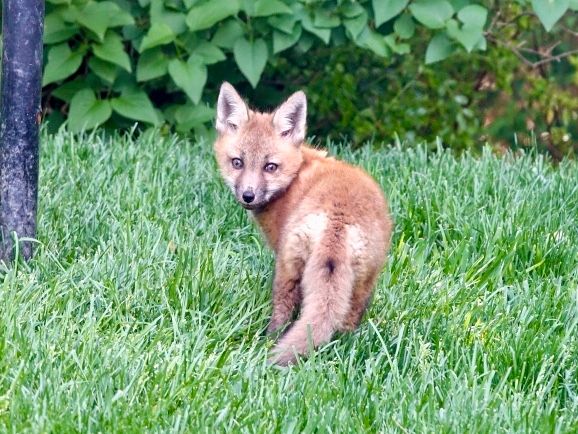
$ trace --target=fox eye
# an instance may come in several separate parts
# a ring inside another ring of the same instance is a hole
[[[264,170],[267,172],[271,173],[277,170],[278,166],[277,164],[273,163],[269,163],[265,165]]]
[[[238,169],[244,168],[243,167],[243,161],[239,158],[233,158],[232,160],[232,164],[233,168]]]

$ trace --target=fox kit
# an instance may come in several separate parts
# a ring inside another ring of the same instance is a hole
[[[218,99],[216,126],[218,136],[214,146],[217,161],[225,182],[231,189],[237,201],[252,214],[275,253],[276,261],[273,289],[273,310],[268,332],[272,333],[282,329],[291,320],[296,309],[300,306],[300,316],[279,340],[273,350],[272,362],[282,365],[293,363],[297,355],[306,353],[310,345],[316,347],[330,340],[336,331],[351,331],[357,328],[370,300],[375,282],[384,264],[392,233],[392,222],[384,196],[379,186],[363,170],[326,156],[326,152],[313,149],[304,144],[306,129],[306,95],[300,91],[293,94],[272,113],[262,113],[250,110],[232,86],[225,82],[221,87]]]

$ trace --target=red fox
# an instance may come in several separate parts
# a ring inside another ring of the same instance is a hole
[[[390,243],[393,224],[384,195],[376,182],[362,170],[327,156],[326,152],[314,149],[305,145],[307,101],[303,91],[294,93],[272,113],[263,113],[251,110],[231,85],[226,82],[221,85],[217,106],[216,127],[218,136],[214,144],[216,159],[225,182],[231,189],[236,199],[255,219],[275,253],[276,261],[273,285],[273,310],[268,333],[278,332],[291,321],[298,306],[301,310],[298,318],[280,338],[273,349],[270,361],[279,365],[294,363],[298,355],[305,355],[310,347],[316,347],[329,341],[336,331],[351,331],[357,328],[369,303],[376,280],[384,264]]]

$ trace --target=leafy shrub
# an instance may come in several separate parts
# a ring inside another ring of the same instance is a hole
[[[173,127],[178,131],[205,134],[214,114],[208,102],[213,104],[220,81],[240,82],[246,89],[263,97],[259,101],[277,103],[281,95],[295,89],[292,83],[306,86],[313,103],[311,133],[351,134],[359,141],[372,137],[385,138],[396,132],[405,137],[431,138],[436,133],[469,147],[480,140],[480,127],[484,122],[472,107],[481,99],[473,83],[464,90],[462,80],[479,75],[474,67],[484,64],[495,80],[505,80],[509,85],[518,74],[511,50],[501,44],[500,37],[511,29],[519,33],[505,40],[506,45],[539,21],[547,31],[558,29],[553,25],[562,18],[574,20],[577,0],[528,1],[475,3],[469,0],[336,0],[326,1],[304,0],[47,0],[45,42],[44,100],[48,119],[54,127],[67,118],[72,132],[99,126],[124,127],[138,121],[151,125]],[[541,96],[539,89],[553,86],[547,77],[532,83],[536,100]],[[495,29],[499,17],[523,17],[505,29]],[[444,68],[428,65],[445,59],[453,54],[459,55],[444,63]],[[504,72],[496,69],[496,65],[505,63],[500,56],[512,63]],[[565,104],[569,98],[559,94],[557,105]]]

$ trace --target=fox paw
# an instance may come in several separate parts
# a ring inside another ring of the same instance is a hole
[[[293,364],[297,362],[297,357],[293,349],[292,349],[277,346],[273,348],[272,353],[268,360],[268,364],[275,365],[285,367]]]
[[[280,332],[285,328],[286,324],[286,323],[279,321],[277,321],[272,319],[269,325],[268,325],[266,333],[270,336],[276,334]]]

